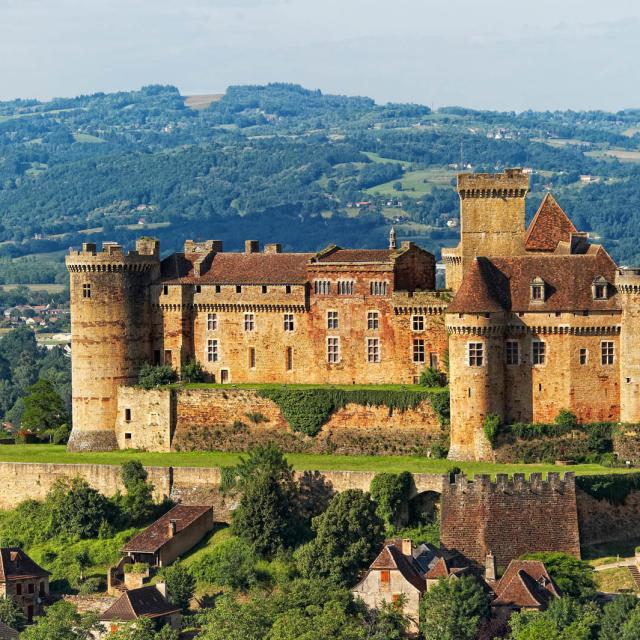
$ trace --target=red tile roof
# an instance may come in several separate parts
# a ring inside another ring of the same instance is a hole
[[[569,242],[571,233],[576,233],[577,230],[567,215],[549,192],[544,198],[529,226],[525,239],[525,248],[529,251],[543,251],[550,252],[555,251],[559,241]]]
[[[532,254],[507,258],[476,258],[465,274],[461,285],[447,311],[451,313],[485,313],[505,310],[515,312],[538,311],[548,312],[553,311],[613,310],[620,309],[613,283],[617,266],[603,248],[599,247],[589,254],[566,255]],[[598,277],[604,277],[609,284],[609,297],[604,300],[593,300],[592,283]],[[542,278],[545,284],[545,302],[531,302],[530,286],[534,278]]]
[[[139,534],[130,540],[123,548],[123,553],[155,553],[165,545],[171,538],[169,534],[169,524],[172,519],[176,521],[176,536],[208,511],[212,512],[212,506],[200,506],[178,505],[170,510]]]
[[[0,582],[5,582],[9,580],[21,578],[33,578],[46,577],[51,574],[41,567],[19,548],[15,547],[8,547],[4,548],[0,548]]]
[[[162,595],[155,586],[147,586],[126,591],[115,603],[100,616],[101,621],[115,620],[124,621],[129,621],[134,620],[140,617],[155,618],[171,615],[181,611],[180,607],[170,604]]]
[[[329,250],[326,250],[318,255],[317,261],[321,263],[390,263],[395,252],[396,251],[387,249],[343,249],[339,247],[334,247]]]
[[[413,558],[405,556],[399,548],[394,544],[385,544],[383,549],[370,566],[370,570],[398,570],[408,582],[421,592],[425,591],[426,585],[425,580],[414,566]]]
[[[0,640],[17,640],[19,637],[19,632],[1,622],[0,623]]]
[[[561,597],[542,561],[528,560],[512,560],[495,588],[496,597],[492,603],[496,606],[511,606],[517,608],[545,608],[551,599]]]

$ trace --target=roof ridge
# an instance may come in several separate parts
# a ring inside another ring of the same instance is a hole
[[[560,241],[566,239],[567,234],[577,233],[577,229],[569,217],[551,193],[549,191],[543,198],[526,232],[524,240],[525,251],[541,251],[550,252],[554,251]]]

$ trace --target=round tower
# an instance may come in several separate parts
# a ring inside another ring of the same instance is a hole
[[[150,340],[151,327],[149,285],[159,274],[159,242],[144,237],[136,242],[136,250],[125,254],[121,246],[114,243],[104,243],[101,251],[97,251],[94,243],[83,244],[81,251],[71,252],[65,259],[70,275],[72,353],[72,431],[68,447],[72,451],[96,451],[117,449],[115,427],[117,407],[117,387],[136,383],[140,365],[151,359]]]
[[[620,384],[620,421],[627,423],[640,423],[640,276],[640,269],[619,269],[616,274],[615,283],[622,309],[619,356]]]
[[[492,447],[484,434],[483,421],[486,415],[495,414],[504,419],[504,343],[505,321],[504,315],[501,311],[488,314],[465,314],[451,313],[446,315],[446,325],[449,336],[450,437],[449,458],[453,460],[492,460]]]

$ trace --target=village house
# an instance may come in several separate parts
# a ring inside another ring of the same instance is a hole
[[[32,621],[34,617],[41,614],[43,609],[43,602],[49,595],[49,573],[32,560],[25,552],[16,547],[5,547],[0,549],[0,597],[12,597],[22,609],[28,622]]]
[[[17,640],[20,635],[18,631],[12,628],[1,622],[0,623],[0,640]]]

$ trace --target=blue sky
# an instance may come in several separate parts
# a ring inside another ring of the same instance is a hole
[[[380,102],[407,101],[439,106],[450,104],[497,109],[572,109],[640,107],[640,2],[628,0],[534,0],[481,0],[235,0],[0,0],[0,99],[61,96],[136,88],[149,83],[174,83],[184,94],[223,91],[228,85],[288,81],[334,93],[368,95]]]

